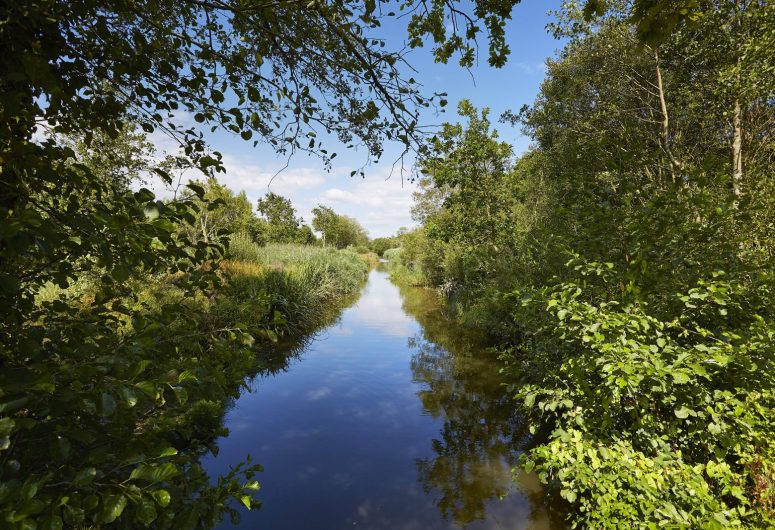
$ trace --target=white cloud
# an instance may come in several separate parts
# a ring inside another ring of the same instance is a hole
[[[338,212],[353,216],[367,229],[372,237],[392,235],[401,226],[409,227],[414,225],[409,212],[413,203],[412,194],[418,187],[407,180],[401,181],[400,177],[385,178],[389,173],[389,167],[381,167],[367,174],[365,178],[352,181],[349,190],[336,187],[327,189],[314,198],[313,202],[329,206]]]
[[[410,227],[414,225],[411,219],[412,193],[418,187],[396,174],[390,176],[391,165],[370,167],[365,178],[350,177],[351,167],[335,167],[328,173],[321,167],[290,167],[282,170],[281,162],[274,159],[267,163],[258,163],[243,155],[224,153],[223,162],[226,172],[216,174],[217,180],[236,192],[245,191],[252,203],[270,191],[290,199],[303,219],[309,223],[312,219],[311,210],[319,204],[331,207],[337,212],[356,218],[373,237],[393,235],[400,226]],[[160,197],[169,197],[173,192],[157,178],[151,178],[146,185]],[[203,177],[196,170],[190,170],[183,176],[182,182]]]
[[[361,202],[359,198],[353,193],[336,188],[332,188],[323,192],[321,196],[322,199],[332,202],[336,202],[353,204],[357,204]]]
[[[218,180],[235,191],[243,190],[250,196],[261,196],[269,191],[292,198],[300,192],[314,190],[326,182],[323,171],[310,168],[301,168],[287,169],[279,172],[273,168],[256,164],[245,163],[238,158],[225,154],[223,160],[227,173],[218,175]]]
[[[541,76],[545,75],[546,69],[545,63],[541,62],[533,64],[525,62],[514,62],[514,66],[525,75],[534,76]]]

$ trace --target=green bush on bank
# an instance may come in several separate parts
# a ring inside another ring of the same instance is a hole
[[[260,466],[242,465],[212,483],[199,461],[202,453],[213,449],[216,437],[226,435],[222,418],[229,399],[237,397],[245,377],[260,367],[267,350],[260,340],[308,333],[336,309],[340,299],[356,291],[367,273],[364,261],[353,252],[285,246],[257,250],[244,244],[242,257],[251,256],[264,261],[226,261],[214,252],[211,261],[186,271],[137,274],[117,285],[109,309],[94,304],[104,298],[98,270],[63,288],[48,282],[38,291],[35,301],[38,325],[45,324],[52,339],[63,333],[64,323],[45,317],[66,306],[71,313],[67,331],[78,343],[61,345],[48,366],[34,365],[44,383],[34,401],[18,402],[29,411],[73,408],[80,413],[53,416],[36,423],[23,416],[0,419],[0,444],[19,428],[31,438],[13,452],[20,468],[4,476],[5,501],[18,517],[32,518],[46,504],[53,506],[55,521],[70,527],[114,521],[123,528],[217,526],[224,514],[237,515],[231,500],[247,503],[259,484],[252,480]],[[12,395],[26,380],[1,379],[3,392]],[[198,273],[207,273],[207,290],[192,288]],[[83,365],[99,367],[88,374],[92,387],[83,386]],[[57,476],[44,472],[51,462],[57,463]],[[3,410],[15,412],[4,399]],[[78,358],[67,356],[80,347]],[[57,382],[56,392],[48,380]],[[105,383],[97,387],[94,378]]]
[[[384,251],[382,255],[384,259],[392,262],[397,261],[400,255],[402,249],[399,247],[394,247],[396,248],[391,248]]]
[[[514,378],[520,382],[511,387],[536,429],[550,427],[549,440],[523,456],[523,465],[546,481],[556,483],[563,498],[579,507],[578,525],[594,528],[621,528],[634,520],[692,528],[771,527],[775,522],[773,472],[775,429],[775,377],[775,324],[767,308],[746,305],[750,287],[720,271],[676,297],[679,308],[671,318],[653,316],[647,305],[611,300],[603,287],[617,280],[608,267],[577,262],[576,267],[587,276],[538,290],[520,292],[516,316],[527,328],[523,344],[503,355]],[[758,296],[770,296],[771,277],[761,278]]]

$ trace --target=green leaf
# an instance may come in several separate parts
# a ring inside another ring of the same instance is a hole
[[[84,486],[90,484],[95,478],[97,473],[95,467],[90,467],[83,469],[77,473],[72,482],[77,486]]]
[[[134,385],[152,399],[157,399],[159,394],[158,393],[157,387],[154,383],[150,381],[145,380],[139,382]]]
[[[250,481],[243,486],[244,489],[253,490],[259,490],[260,486],[258,481]]]
[[[682,372],[676,372],[672,374],[675,383],[679,384],[683,384],[689,382],[690,378],[688,375]]]
[[[153,500],[146,497],[143,497],[136,508],[136,516],[141,523],[148,525],[156,519],[158,515]]]
[[[160,489],[161,490],[156,490],[151,493],[159,506],[164,507],[169,506],[170,500],[170,494],[166,490]]]
[[[572,503],[576,501],[577,496],[576,492],[573,491],[568,489],[562,489],[560,493],[561,497],[565,498],[568,502]]]
[[[163,463],[161,464],[141,465],[133,470],[129,478],[131,480],[144,480],[153,483],[163,482],[180,474],[180,470],[172,463]]]
[[[144,359],[137,362],[132,368],[130,378],[133,379],[138,376],[149,367],[152,363],[152,361]]]
[[[119,391],[124,401],[130,408],[135,406],[138,401],[137,395],[129,388],[123,387]]]
[[[178,383],[182,383],[186,381],[198,381],[197,377],[196,376],[193,372],[189,370],[184,370],[178,377]]]
[[[173,386],[172,389],[175,394],[176,398],[181,405],[185,404],[188,398],[188,394],[184,387],[178,386]]]
[[[190,182],[185,186],[192,190],[196,194],[199,199],[204,199],[205,193],[205,188],[198,184],[193,182]]]
[[[252,498],[248,495],[243,495],[239,497],[239,498],[243,505],[249,510],[251,509],[252,505]]]
[[[692,411],[688,408],[684,406],[683,405],[680,409],[676,409],[674,412],[676,417],[680,419],[684,419],[688,418],[688,417]]]
[[[158,455],[158,458],[161,458],[169,456],[173,456],[178,454],[178,450],[173,447],[167,447],[163,449],[162,449]]]
[[[114,522],[122,513],[127,503],[127,498],[121,494],[111,494],[104,498],[103,505],[103,509],[99,519],[101,523],[106,524]]]
[[[29,400],[28,396],[19,396],[0,403],[0,413],[7,414],[15,411],[23,407],[28,404]]]

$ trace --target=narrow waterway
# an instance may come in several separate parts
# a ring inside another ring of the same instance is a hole
[[[373,270],[358,302],[344,311],[339,320],[314,338],[291,360],[286,371],[253,380],[251,392],[244,392],[226,416],[230,435],[219,441],[219,455],[205,464],[210,473],[222,473],[249,454],[265,468],[259,476],[261,509],[242,513],[240,529],[297,530],[339,530],[347,528],[390,530],[471,528],[475,529],[552,529],[536,477],[522,475],[513,480],[510,470],[518,454],[516,448],[525,435],[503,386],[497,365],[477,340],[441,316],[433,294],[421,289],[398,289],[383,271]]]

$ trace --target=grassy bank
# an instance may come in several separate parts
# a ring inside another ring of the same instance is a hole
[[[415,263],[407,259],[408,254],[402,247],[397,247],[386,250],[383,254],[383,258],[388,261],[388,268],[390,272],[390,277],[392,281],[400,285],[406,286],[423,287],[430,286],[427,278]]]
[[[279,336],[297,336],[315,328],[327,319],[328,314],[338,306],[336,301],[359,291],[369,269],[368,260],[354,251],[286,244],[257,245],[240,234],[233,236],[226,259],[220,265],[227,283],[213,310],[226,322],[242,322],[252,331],[276,341]]]

